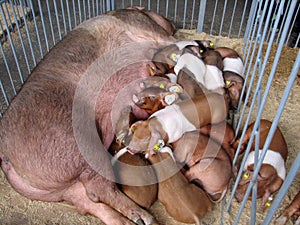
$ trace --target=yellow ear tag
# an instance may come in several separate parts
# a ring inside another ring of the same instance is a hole
[[[198,51],[201,53],[205,52],[201,49]]]
[[[159,87],[159,88],[164,89],[165,88],[164,84],[160,84]]]
[[[267,201],[269,202],[266,202],[265,206],[268,207],[272,206],[271,205],[271,202]]]
[[[250,174],[249,173],[245,173],[243,176],[246,181],[250,176]]]
[[[153,66],[150,67],[152,71],[155,71],[155,67]]]
[[[176,53],[172,53],[171,55],[171,59],[175,61],[177,61],[177,54]]]
[[[214,43],[212,42],[211,41],[209,45],[211,46],[209,47],[212,47],[214,46]]]
[[[131,130],[132,134],[133,133],[136,131],[136,127],[132,127]]]
[[[169,89],[170,92],[174,92],[179,93],[181,92],[181,90],[178,86],[174,85],[173,87],[172,85]]]
[[[232,83],[231,82],[230,80],[226,80],[226,86],[228,86]]]
[[[154,151],[158,151],[160,148],[160,144],[155,144],[157,145],[154,145],[153,149]]]

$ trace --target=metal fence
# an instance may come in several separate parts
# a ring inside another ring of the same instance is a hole
[[[249,0],[225,0],[221,1],[191,0],[178,1],[174,0],[76,0],[44,0],[14,0],[8,1],[0,0],[0,69],[1,108],[0,113],[2,114],[36,65],[54,45],[76,26],[83,21],[111,10],[138,5],[159,13],[172,20],[178,29],[196,29],[200,32],[232,38],[244,38],[244,52],[243,57],[245,64],[244,77],[248,88],[244,88],[245,100],[239,104],[239,108],[233,115],[233,124],[237,131],[236,136],[241,132],[242,139],[251,118],[256,117],[255,127],[240,167],[242,168],[249,153],[251,144],[259,128],[259,119],[263,116],[264,109],[283,49],[287,46],[294,48],[299,47],[300,15],[299,11],[300,3],[296,0],[275,1]],[[281,97],[281,101],[273,120],[273,124],[263,150],[261,158],[257,159],[254,174],[254,180],[250,182],[247,193],[235,218],[235,225],[238,223],[251,190],[255,190],[255,184],[261,164],[280,119],[290,92],[299,72],[300,60],[300,53],[298,48],[298,55],[292,59],[294,63],[284,91]],[[300,166],[300,157],[298,153],[285,181],[266,217],[264,224],[268,224],[272,218],[298,171]],[[233,185],[229,199],[224,210],[229,211],[238,182],[241,178],[242,170],[240,170]],[[256,201],[252,200],[251,224],[256,224]],[[268,73],[267,84],[263,87],[262,83],[266,70],[266,64],[271,65],[271,69]],[[275,51],[275,57],[270,59],[270,51]],[[232,164],[237,165],[237,153]],[[257,192],[252,191],[254,200]]]

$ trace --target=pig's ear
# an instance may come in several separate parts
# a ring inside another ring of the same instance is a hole
[[[164,106],[168,106],[173,104],[177,101],[179,97],[177,93],[169,92],[164,92],[166,93],[162,93],[161,96],[161,101],[163,105]]]
[[[154,64],[149,65],[151,64],[147,64],[147,70],[150,76],[154,76],[156,74],[156,70],[157,70]]]
[[[133,134],[136,130],[138,126],[142,124],[143,121],[138,121],[134,123],[130,126],[129,133],[129,134]]]

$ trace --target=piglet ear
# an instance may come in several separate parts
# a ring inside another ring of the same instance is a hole
[[[139,125],[142,125],[140,124],[144,121],[138,121],[134,123],[130,126],[129,133],[129,134],[133,134],[136,130]]]

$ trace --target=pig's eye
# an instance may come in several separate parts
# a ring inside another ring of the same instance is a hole
[[[251,173],[247,172],[243,174],[243,177],[245,180],[249,179],[250,175],[250,174]]]
[[[152,100],[153,100],[157,97],[155,95],[151,95],[148,97]]]

